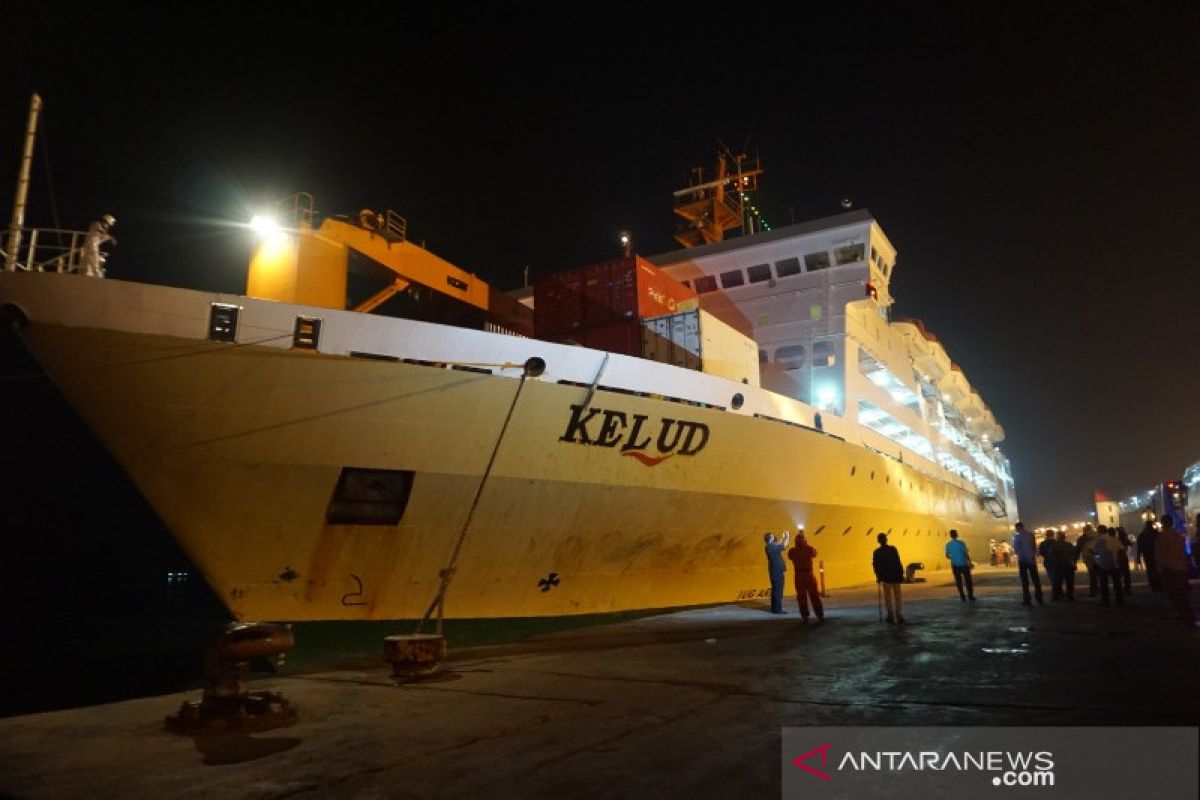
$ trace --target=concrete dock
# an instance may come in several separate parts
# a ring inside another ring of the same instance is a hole
[[[976,571],[978,605],[961,604],[947,574],[904,587],[906,627],[880,623],[875,585],[835,592],[827,600],[828,622],[802,624],[790,597],[785,616],[771,616],[760,603],[679,612],[508,644],[454,651],[441,678],[407,686],[395,686],[385,665],[261,681],[253,688],[277,688],[299,708],[296,724],[256,734],[191,737],[165,732],[162,720],[198,691],[0,720],[0,796],[22,798],[534,797],[778,797],[781,783],[780,730],[782,726],[1197,725],[1200,720],[1200,632],[1174,620],[1160,596],[1150,594],[1140,574],[1124,608],[1105,608],[1083,588],[1076,602],[1023,607],[1015,569],[985,568]]]

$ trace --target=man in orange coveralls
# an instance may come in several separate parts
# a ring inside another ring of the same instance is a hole
[[[794,568],[795,584],[800,613],[805,622],[809,616],[809,600],[811,600],[814,612],[819,622],[824,622],[824,613],[813,569],[813,560],[818,552],[807,543],[803,528],[797,531],[796,543],[788,552],[788,558],[793,562]]]

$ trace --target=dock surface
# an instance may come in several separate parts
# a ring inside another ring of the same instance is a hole
[[[1161,596],[1150,594],[1140,573],[1124,608],[1105,608],[1084,589],[1076,602],[1023,607],[1015,570],[987,567],[976,572],[978,604],[962,604],[946,574],[904,587],[906,626],[880,623],[875,585],[836,591],[827,600],[827,623],[801,623],[792,597],[783,616],[769,615],[762,605],[730,605],[668,614],[500,645],[454,651],[439,679],[397,687],[385,665],[255,681],[253,687],[279,690],[297,706],[300,719],[291,726],[249,735],[184,736],[164,731],[163,720],[198,691],[0,719],[0,796],[21,798],[546,797],[779,797],[781,726],[1196,725],[1200,717],[1200,632],[1173,620]]]

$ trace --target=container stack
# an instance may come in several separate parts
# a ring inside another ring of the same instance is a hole
[[[697,308],[697,293],[673,279],[638,255],[585,266],[543,277],[534,286],[535,332],[536,338],[578,344],[595,349],[641,357],[643,346],[642,320]]]

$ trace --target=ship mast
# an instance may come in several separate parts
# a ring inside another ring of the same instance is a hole
[[[25,142],[10,225],[5,263],[4,267],[8,271],[15,270],[16,260],[21,241],[21,232],[24,225],[25,210],[36,127],[41,107],[41,100],[39,94],[33,93],[31,100]]]
[[[688,187],[674,191],[674,213],[685,221],[675,236],[676,241],[684,247],[693,247],[722,241],[728,231],[743,230],[747,227],[746,210],[748,195],[757,188],[757,178],[762,172],[757,155],[752,158],[743,153],[736,155],[724,147],[722,152],[718,152],[714,178],[709,179],[703,167],[693,167]]]

